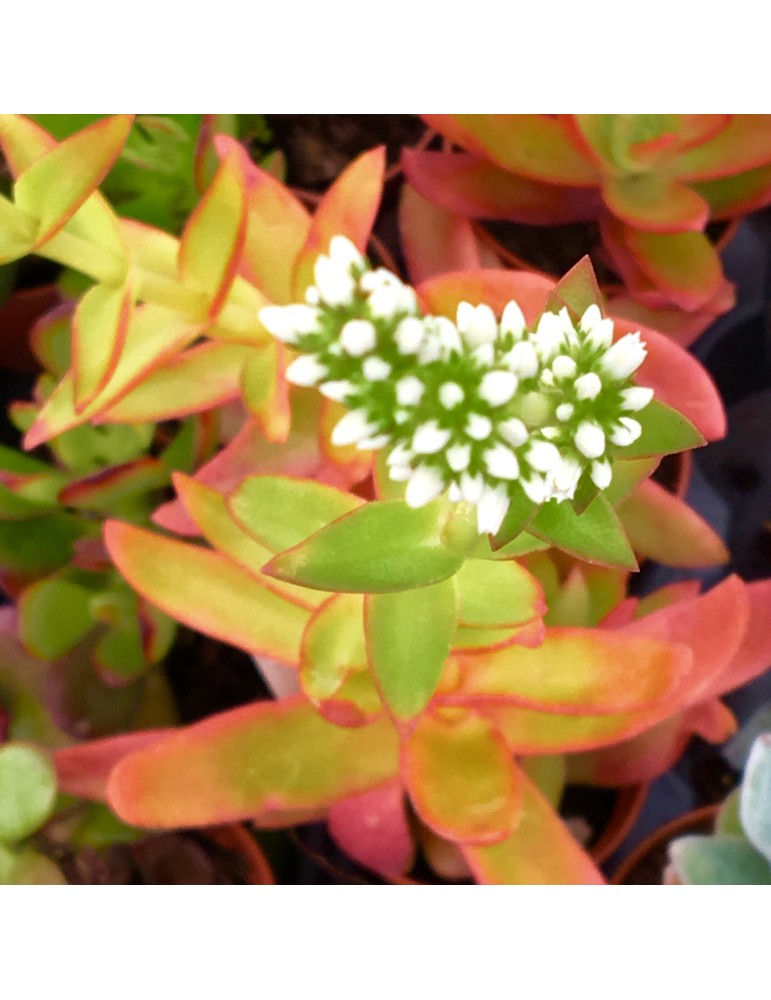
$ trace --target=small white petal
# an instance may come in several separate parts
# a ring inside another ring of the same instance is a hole
[[[487,304],[480,304],[476,308],[462,309],[469,303],[461,303],[458,308],[458,328],[463,335],[463,338],[470,347],[478,347],[484,344],[492,344],[498,336],[498,325],[493,310]]]
[[[569,403],[563,403],[558,406],[555,412],[558,419],[563,422],[568,421],[572,418],[574,411],[574,406]]]
[[[574,437],[574,443],[576,447],[586,458],[592,459],[599,458],[605,451],[605,434],[598,423],[590,421],[583,421],[579,426]]]
[[[372,323],[363,319],[353,319],[345,323],[340,334],[340,340],[343,350],[351,356],[356,357],[362,356],[375,348],[377,341],[377,333]]]
[[[399,289],[398,301],[397,306],[400,311],[412,314],[417,313],[418,306],[416,293],[413,288],[408,285],[401,285]]]
[[[395,410],[394,417],[394,421],[399,425],[406,423],[410,418],[409,412],[403,409]]]
[[[412,471],[409,466],[396,465],[389,468],[389,478],[395,482],[406,482],[412,475]]]
[[[576,379],[574,385],[578,400],[592,400],[599,394],[602,388],[602,383],[599,377],[594,372],[590,372],[583,375]]]
[[[653,389],[640,386],[634,386],[621,391],[622,406],[623,410],[638,411],[646,407],[653,397],[654,393]]]
[[[628,334],[616,341],[599,359],[599,364],[611,377],[619,381],[628,378],[643,362],[647,354],[645,344],[641,341],[640,332]]]
[[[548,441],[553,441],[560,437],[562,432],[561,429],[555,426],[545,426],[540,428],[539,434]]]
[[[451,470],[455,472],[462,472],[468,467],[471,455],[471,447],[468,445],[453,445],[446,451],[446,459]]]
[[[394,465],[409,465],[415,454],[403,443],[396,446],[389,454],[386,459],[386,462],[389,466]]]
[[[486,486],[483,491],[477,507],[477,525],[479,534],[497,534],[502,524],[509,506],[509,499],[505,488],[501,486],[491,488]]]
[[[479,394],[490,406],[497,407],[509,402],[514,395],[518,387],[518,378],[510,371],[490,371],[483,376],[479,388]]]
[[[462,346],[462,342],[460,334],[456,326],[450,320],[445,317],[435,317],[432,323],[432,332],[437,336],[446,356],[453,352],[460,353]]]
[[[528,439],[529,435],[527,428],[523,421],[518,418],[511,418],[498,425],[498,429],[502,437],[510,444],[515,447],[519,447]]]
[[[439,399],[442,406],[447,409],[452,409],[464,401],[465,394],[461,386],[453,382],[447,382],[442,385],[439,390]]]
[[[396,384],[396,392],[397,402],[402,406],[414,406],[420,402],[425,390],[423,383],[415,375],[410,375],[399,380]]]
[[[586,342],[596,349],[607,349],[613,342],[614,329],[613,320],[609,319],[604,319],[593,328],[586,336]]]
[[[301,335],[316,332],[319,326],[320,314],[319,309],[303,304],[293,304],[285,307],[291,323],[296,332]]]
[[[642,430],[640,423],[632,418],[622,417],[619,421],[619,425],[615,428],[611,434],[611,440],[613,444],[621,447],[625,447],[631,444],[640,437]]]
[[[448,497],[451,503],[459,503],[462,499],[462,494],[459,487],[457,483],[452,483],[449,488]]]
[[[317,258],[314,268],[314,282],[321,298],[325,303],[331,306],[348,305],[351,301],[355,291],[355,281],[348,271],[326,256],[322,255]]]
[[[565,342],[563,322],[558,314],[547,312],[540,317],[534,340],[536,349],[540,358],[545,361],[557,354]]]
[[[366,413],[361,410],[354,410],[344,415],[334,428],[331,435],[331,443],[336,446],[345,446],[354,444],[372,435],[376,427],[368,421]]]
[[[514,452],[503,444],[497,444],[483,454],[486,467],[491,476],[499,479],[514,480],[519,477],[519,463]]]
[[[558,355],[551,364],[551,368],[554,375],[560,378],[572,378],[576,375],[577,367],[575,361],[570,357],[566,355]]]
[[[417,353],[422,343],[425,336],[425,328],[423,322],[419,319],[415,317],[408,317],[400,321],[395,331],[394,335],[398,350],[400,354],[413,354]]]
[[[536,440],[531,442],[526,457],[529,464],[539,472],[549,472],[554,470],[559,466],[561,459],[560,452],[554,444],[544,441]]]
[[[298,334],[291,319],[288,307],[272,305],[261,308],[258,319],[268,331],[284,343],[293,344],[298,340]]]
[[[429,364],[439,359],[442,355],[442,346],[441,342],[436,334],[430,334],[423,342],[419,350],[418,357],[419,364]]]
[[[504,334],[510,334],[519,339],[525,331],[526,326],[523,314],[519,306],[516,301],[513,300],[508,303],[504,309],[501,320],[501,332]]]
[[[475,311],[475,307],[468,302],[461,301],[458,305],[456,312],[456,324],[459,331],[464,334],[468,331],[472,323]]]
[[[391,440],[390,436],[386,434],[383,434],[363,439],[356,444],[356,448],[360,450],[377,450],[386,446]]]
[[[359,282],[359,286],[362,291],[369,293],[377,291],[384,288],[395,288],[401,286],[401,281],[397,276],[382,266],[373,270],[369,270],[363,274]]]
[[[561,496],[562,499],[572,499],[574,495],[583,470],[581,466],[574,458],[563,458],[554,475],[554,486],[556,490]]]
[[[548,369],[542,371],[540,378],[540,381],[544,384],[548,386],[554,386],[554,375],[552,371]]]
[[[463,472],[460,482],[460,486],[463,499],[470,503],[475,504],[480,500],[484,487],[484,481],[480,475],[471,476]]]
[[[370,294],[367,301],[372,317],[390,319],[399,311],[401,287],[384,285],[383,287],[377,289]]]
[[[481,366],[488,366],[492,365],[495,357],[495,346],[491,343],[485,343],[473,349],[472,355]]]
[[[325,397],[338,402],[344,402],[347,397],[355,390],[355,386],[350,382],[343,380],[337,380],[323,383],[319,386],[319,390]]]
[[[311,285],[305,290],[305,302],[310,305],[315,306],[320,303],[320,296],[318,290],[315,286]]]
[[[596,304],[592,304],[586,309],[579,322],[580,327],[583,331],[588,333],[598,324],[602,321],[602,316],[599,308]]]
[[[436,421],[429,421],[417,428],[412,440],[412,449],[418,454],[434,454],[444,448],[452,436],[450,431],[440,427]]]
[[[487,417],[476,414],[470,414],[466,424],[466,433],[475,440],[484,440],[489,436],[492,430],[492,423]]]
[[[445,488],[445,482],[438,469],[420,466],[412,475],[408,483],[405,494],[405,502],[412,508],[419,508],[429,503],[441,494]]]
[[[360,268],[364,266],[365,262],[364,258],[360,252],[355,246],[347,237],[340,235],[335,235],[330,242],[329,255],[334,262],[348,270],[353,266]]]
[[[592,481],[599,489],[604,490],[609,486],[612,480],[612,469],[610,463],[606,460],[602,461],[596,461],[592,462],[590,474]]]
[[[547,488],[545,480],[540,476],[534,475],[528,480],[519,480],[527,497],[533,502],[539,504],[544,502],[547,496]]]
[[[577,332],[566,307],[563,307],[558,314],[562,324],[562,329],[567,343],[571,346],[578,346],[580,342]]]
[[[366,379],[371,382],[383,381],[389,377],[391,373],[391,365],[383,359],[375,356],[370,356],[364,360],[362,367],[363,374]]]
[[[505,357],[505,361],[513,372],[521,378],[530,378],[537,374],[539,367],[538,356],[534,345],[529,341],[519,341]]]
[[[316,385],[327,375],[328,370],[315,355],[301,355],[290,364],[286,371],[286,379],[295,385],[307,387]]]

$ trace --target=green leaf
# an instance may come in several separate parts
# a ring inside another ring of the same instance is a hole
[[[233,516],[243,528],[275,554],[297,545],[332,522],[361,506],[363,502],[357,497],[321,483],[282,476],[254,476],[246,479],[229,496],[228,505]]]
[[[300,544],[279,555],[264,568],[265,573],[287,581],[322,590],[368,593],[383,593],[427,586],[451,577],[462,565],[465,556],[445,545],[443,531],[448,519],[447,506],[439,500],[416,511],[399,500],[371,502],[342,517]]]
[[[771,862],[771,734],[764,734],[756,739],[749,756],[742,785],[740,801],[740,817],[745,833],[754,846],[764,855],[767,860]]]
[[[42,659],[56,659],[74,646],[95,623],[90,612],[90,602],[94,591],[57,576],[42,580],[26,589],[19,602],[19,637],[27,649]]]
[[[634,416],[642,426],[642,433],[636,442],[622,449],[619,453],[619,458],[628,459],[676,453],[703,446],[706,442],[700,432],[681,414],[655,398],[641,411]]]
[[[455,589],[453,581],[446,580],[432,586],[412,591],[372,595],[366,599],[365,608],[369,662],[387,703],[398,718],[408,719],[420,713],[434,694],[450,647],[455,627]]]
[[[715,833],[737,836],[746,839],[739,815],[740,796],[741,792],[740,788],[735,788],[726,798],[721,806],[715,821]]]
[[[547,299],[545,311],[559,312],[562,308],[566,308],[574,321],[579,320],[587,309],[592,305],[597,305],[602,312],[604,308],[604,300],[589,256],[584,256],[559,281]]]
[[[492,550],[490,544],[490,536],[484,535],[480,536],[470,553],[470,557],[491,561],[508,560],[532,553],[544,551],[549,548],[549,544],[526,531],[522,531],[518,536],[498,550]]]
[[[465,626],[497,629],[518,626],[546,612],[542,589],[535,578],[516,562],[492,562],[472,559],[465,562],[457,574],[456,580],[458,591],[458,621]]]
[[[637,486],[649,478],[658,466],[660,460],[657,456],[645,458],[627,460],[624,455],[623,460],[616,460],[612,466],[612,480],[610,484],[604,491],[604,496],[614,508],[634,492]]]
[[[771,870],[766,859],[742,838],[726,836],[694,836],[681,837],[670,845],[670,856],[674,868],[683,883],[689,885],[752,885],[771,884]]]
[[[61,871],[55,863],[39,852],[27,849],[17,852],[7,851],[0,843],[0,884],[15,885],[61,885],[68,884]]]
[[[57,791],[55,771],[49,757],[43,752],[32,746],[16,743],[10,743],[0,747],[0,842],[13,843],[24,839],[41,827],[52,814]]]
[[[84,533],[84,524],[77,518],[68,514],[59,512],[35,519],[34,530],[20,530],[16,523],[0,521],[0,564],[8,571],[38,576],[47,574],[67,562],[72,556],[72,543]]]
[[[510,501],[509,507],[497,535],[491,539],[490,544],[494,551],[498,551],[510,542],[518,538],[537,512],[539,505],[530,500],[522,489],[517,489]]]
[[[638,568],[633,552],[617,516],[604,496],[600,494],[582,515],[578,515],[568,503],[549,502],[543,506],[530,526],[532,533],[572,555],[590,562],[634,570]]]

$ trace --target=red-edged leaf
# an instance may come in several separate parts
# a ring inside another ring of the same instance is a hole
[[[454,581],[444,580],[431,586],[410,590],[368,595],[365,600],[365,614],[368,661],[385,702],[398,719],[408,720],[422,712],[436,690],[446,660],[449,654],[456,623],[456,598]]]
[[[698,596],[701,589],[701,582],[697,580],[688,580],[667,585],[640,599],[635,598],[630,600],[632,604],[632,613],[629,620],[640,619],[661,609],[684,600],[689,600]]]
[[[96,285],[87,292],[79,302],[73,318],[72,333],[73,378],[75,406],[77,411],[82,411],[104,389],[115,370],[124,345],[133,307],[133,293],[130,287],[117,288],[105,285]]]
[[[626,638],[624,633],[575,628],[549,629],[543,644],[533,649],[517,646],[467,659],[458,655],[462,668],[459,682],[450,694],[440,696],[443,702],[464,703],[492,699],[567,715],[608,714],[635,711],[669,701],[682,686],[690,668],[690,659],[674,639],[670,642],[654,638],[648,643],[639,638]]]
[[[485,720],[468,711],[457,710],[425,714],[403,746],[401,758],[402,774],[418,816],[435,832],[448,840],[479,844],[496,843],[513,830],[519,818],[520,802],[517,776],[505,744]]]
[[[737,175],[719,178],[694,184],[695,191],[709,204],[712,218],[716,220],[726,219],[747,214],[766,206],[771,200],[771,166],[765,166]]]
[[[724,694],[741,686],[760,674],[771,664],[771,580],[761,580],[745,584],[745,591],[749,604],[749,617],[739,646],[727,667],[709,683],[705,687],[703,695],[706,699]]]
[[[168,485],[168,472],[160,460],[148,457],[110,467],[73,481],[59,491],[58,498],[62,504],[87,510],[112,511],[123,499]]]
[[[137,591],[176,620],[255,654],[264,654],[290,664],[298,664],[301,636],[309,616],[307,611],[284,599],[262,584],[252,575],[215,552],[162,537],[132,526],[112,521],[105,526],[105,540],[111,556],[123,575]]]
[[[733,115],[731,122],[708,140],[682,153],[671,165],[679,177],[689,180],[707,180],[761,167],[771,162],[771,121],[768,115],[742,115]]]
[[[282,344],[276,340],[272,340],[261,348],[255,348],[243,367],[241,379],[241,389],[245,406],[255,418],[269,441],[280,443],[286,441],[290,431],[291,419],[288,384],[283,374],[285,363],[285,350]]]
[[[632,546],[639,556],[654,559],[669,566],[694,567],[719,565],[728,561],[729,553],[720,537],[707,522],[682,500],[666,491],[658,484],[650,480],[642,484],[616,509]]]
[[[627,225],[659,233],[674,233],[693,230],[702,232],[709,219],[709,206],[703,198],[678,181],[660,174],[645,173],[635,175],[611,177],[605,180],[602,190],[604,201],[611,212],[623,220]]]
[[[499,650],[517,644],[533,648],[540,645],[544,638],[547,629],[542,619],[536,618],[524,625],[509,629],[479,628],[460,626],[456,629],[452,644],[453,650],[466,655],[475,655]]]
[[[584,560],[601,565],[634,570],[638,569],[634,554],[617,515],[603,495],[599,494],[579,516],[568,503],[545,503],[529,526],[531,533],[570,554]]]
[[[318,255],[327,251],[332,237],[339,234],[347,237],[364,253],[381,200],[385,163],[385,149],[380,147],[361,155],[343,171],[321,201],[314,215],[306,241],[296,260],[292,284],[294,300],[300,300],[307,286],[313,282],[313,266]]]
[[[521,789],[521,810],[519,824],[514,834],[492,846],[478,846],[464,845],[464,854],[477,881],[483,884],[505,884],[520,885],[567,884],[590,885],[604,884],[604,879],[589,855],[582,849],[544,796],[521,771],[517,779]]]
[[[399,209],[399,222],[402,245],[412,283],[417,284],[437,275],[451,271],[478,270],[482,266],[479,245],[470,223],[458,215],[425,199],[410,184],[404,184]]]
[[[625,225],[622,229],[624,241],[644,275],[674,303],[686,311],[696,310],[715,296],[724,280],[720,259],[716,250],[707,237],[700,232],[660,233],[648,232]]]
[[[254,353],[254,346],[234,343],[206,342],[174,356],[153,367],[136,386],[100,414],[99,422],[112,423],[158,422],[181,417],[211,409],[239,397],[244,366]]]
[[[30,119],[22,115],[0,115],[0,141],[5,159],[10,169],[12,175],[15,179],[36,160],[55,147],[57,142],[46,130]]]
[[[405,173],[409,181],[422,197],[463,218],[502,219],[525,224],[553,225],[591,221],[600,207],[599,193],[583,188],[558,186],[516,175],[475,155],[459,153],[422,152],[405,150],[402,155]]]
[[[128,733],[57,750],[54,757],[59,789],[62,793],[99,801],[106,799],[106,787],[111,772],[118,762],[124,757],[135,751],[162,741],[175,733],[175,729],[159,729]]]
[[[134,825],[156,828],[199,826],[251,818],[263,819],[278,811],[326,809],[334,803],[380,785],[396,776],[398,767],[398,743],[394,729],[386,720],[354,729],[329,724],[300,696],[276,703],[264,702],[229,711],[182,730],[167,740],[126,757],[113,772],[108,787],[109,804],[122,819]]]
[[[308,237],[311,221],[309,213],[295,196],[273,176],[252,163],[239,143],[229,137],[219,135],[215,141],[220,156],[227,156],[231,150],[237,150],[246,162],[244,166],[247,178],[248,221],[241,263],[241,273],[270,299],[278,303],[292,302],[291,280],[295,262]]]
[[[509,301],[516,299],[528,324],[535,324],[544,309],[548,297],[555,286],[553,280],[535,273],[490,269],[478,271],[458,272],[431,279],[417,286],[418,296],[428,312],[455,318],[458,304],[464,300],[474,305],[487,303],[499,316]]]
[[[14,186],[15,203],[38,221],[37,243],[42,244],[63,227],[101,182],[120,153],[132,125],[132,115],[118,115],[97,122],[60,143],[36,159],[20,173]]]
[[[585,255],[559,280],[550,294],[546,304],[547,311],[558,312],[565,306],[574,320],[578,320],[590,306],[596,305],[604,312],[604,297],[600,289],[590,258]]]
[[[415,848],[405,806],[402,783],[393,781],[346,799],[332,806],[328,818],[329,832],[340,848],[358,863],[386,878],[399,877],[409,871],[414,861]]]
[[[225,156],[204,196],[188,220],[180,240],[179,257],[179,270],[181,281],[205,293],[207,300],[207,315],[210,319],[216,316],[224,304],[239,267],[247,226],[247,203],[246,180],[242,157],[239,151],[232,151]]]
[[[726,281],[719,290],[716,296],[697,311],[690,313],[685,313],[673,306],[663,306],[656,308],[645,305],[626,294],[613,296],[608,302],[608,310],[614,317],[622,317],[634,324],[634,329],[646,328],[656,330],[665,335],[672,342],[682,347],[688,347],[721,315],[732,308],[736,299],[734,287],[730,282]]]
[[[542,589],[536,578],[515,562],[498,562],[470,559],[465,562],[456,576],[458,595],[458,622],[465,626],[499,629],[520,626],[545,613],[546,606]]]
[[[562,119],[549,115],[484,115],[421,115],[427,123],[452,141],[481,156],[486,157],[505,169],[534,179],[551,183],[593,187],[599,175],[593,162],[585,156],[583,148],[575,142],[572,131]]]

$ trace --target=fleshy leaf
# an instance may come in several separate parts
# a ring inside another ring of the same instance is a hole
[[[256,817],[260,821],[279,811],[323,808],[394,778],[398,769],[398,741],[393,727],[385,720],[354,729],[336,726],[324,721],[305,699],[294,697],[277,703],[263,702],[239,708],[203,721],[123,759],[112,773],[108,788],[109,804],[123,820],[134,825],[155,828],[208,825]]]
[[[465,562],[456,576],[458,592],[458,619],[460,624],[471,627],[504,628],[519,626],[545,613],[546,609],[542,589],[537,580],[516,562],[494,562],[472,559]]]
[[[366,669],[367,656],[363,617],[364,613],[363,598],[359,595],[339,594],[328,598],[313,614],[304,635],[301,652],[300,673],[303,690],[316,705],[332,697],[339,691],[350,672]]]
[[[626,176],[609,177],[603,185],[603,196],[606,204],[611,211],[629,225],[660,233],[673,233],[691,230],[702,231],[709,219],[709,206],[703,198],[675,179],[651,172]]]
[[[426,200],[410,184],[405,184],[402,190],[399,211],[401,241],[412,283],[416,284],[436,275],[459,270],[477,270],[482,266],[479,246],[471,224],[457,214]]]
[[[677,305],[687,311],[695,310],[711,299],[718,291],[724,279],[719,255],[705,234],[698,232],[662,233],[647,232],[628,226],[623,226],[623,238],[643,273]]]
[[[7,743],[0,747],[0,843],[13,843],[24,839],[42,826],[52,813],[56,796],[56,777],[52,763],[47,754],[35,747],[19,743]]]
[[[707,837],[694,835],[680,838],[670,845],[670,856],[672,865],[681,882],[686,885],[752,885],[771,884],[771,869],[767,860],[742,838],[725,835]]]
[[[263,569],[268,575],[318,589],[370,593],[400,591],[439,582],[453,575],[464,562],[463,555],[444,544],[442,534],[448,515],[445,505],[437,501],[417,510],[409,508],[401,500],[371,502],[337,520],[302,543],[280,554]]]
[[[625,459],[678,453],[703,446],[706,442],[697,429],[680,413],[654,398],[643,410],[636,414],[636,418],[641,425],[643,431],[637,441],[624,448],[622,454]]]
[[[494,843],[501,840],[514,829],[519,817],[520,802],[517,775],[506,747],[490,724],[469,711],[456,710],[425,714],[402,748],[402,772],[414,806],[421,819],[435,832],[449,840],[477,844]]]
[[[41,659],[55,659],[74,646],[95,623],[90,612],[90,602],[93,591],[70,580],[56,576],[52,576],[38,582],[25,590],[18,604],[19,616],[19,637],[27,649]]]
[[[287,382],[283,376],[284,360],[284,350],[280,342],[273,340],[263,347],[257,348],[247,359],[242,371],[241,386],[244,404],[258,422],[267,439],[274,442],[285,442],[288,436],[291,422],[291,415]]]
[[[449,653],[455,626],[455,588],[452,580],[445,580],[437,584],[412,590],[372,594],[365,600],[368,659],[372,670],[386,703],[398,719],[410,719],[422,711],[436,690],[443,667]]]
[[[543,795],[525,775],[520,773],[518,781],[521,788],[521,812],[519,824],[515,832],[497,844],[486,846],[464,845],[464,853],[477,881],[483,884],[525,885],[564,884],[595,885],[604,884],[604,879],[589,855],[580,847],[566,826]]]
[[[551,502],[543,505],[529,527],[531,533],[570,554],[589,562],[635,570],[639,567],[616,513],[601,493],[581,515],[577,514],[569,503]]]
[[[740,801],[740,817],[746,835],[757,850],[761,852],[767,862],[771,862],[771,735],[761,735],[754,743],[748,759],[743,780]]]
[[[75,409],[81,411],[105,388],[117,365],[124,344],[133,306],[132,288],[126,286],[118,288],[105,285],[96,285],[87,292],[79,302],[74,315],[72,328],[73,378]]]
[[[262,584],[251,574],[214,552],[159,536],[127,524],[108,522],[105,531],[106,544],[115,563],[133,588],[176,620],[255,654],[262,653],[284,662],[298,664],[301,634],[308,620],[308,612],[282,598]]]
[[[412,867],[415,849],[404,801],[404,794],[401,782],[391,781],[380,787],[350,797],[332,806],[328,820],[329,832],[341,849],[358,863],[386,878],[400,877]]]
[[[585,256],[566,273],[557,283],[547,300],[546,309],[553,312],[559,312],[564,306],[574,320],[579,320],[590,306],[597,305],[604,312],[604,299],[589,257]]]

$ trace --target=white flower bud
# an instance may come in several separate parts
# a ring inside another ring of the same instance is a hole
[[[602,383],[600,379],[594,372],[590,372],[583,375],[576,379],[574,385],[578,400],[591,400],[597,397],[602,388]]]
[[[336,380],[323,383],[319,386],[319,391],[327,398],[339,402],[344,402],[351,393],[355,391],[355,386],[351,383],[345,380]]]
[[[366,379],[370,382],[375,382],[382,381],[388,378],[391,373],[391,365],[382,358],[374,356],[370,356],[365,359],[362,366],[362,371]]]
[[[569,421],[572,417],[574,413],[574,406],[568,403],[564,403],[557,406],[555,413],[558,419],[563,422]]]
[[[363,439],[356,444],[356,448],[359,450],[378,450],[386,446],[391,440],[390,436],[386,434],[382,434]]]
[[[440,427],[437,422],[433,420],[420,425],[416,430],[412,440],[412,448],[416,454],[434,454],[444,448],[452,436],[450,431]]]
[[[574,443],[577,449],[587,458],[591,459],[598,458],[605,452],[605,435],[599,424],[592,421],[583,421],[579,426],[574,437]]]
[[[556,469],[561,460],[560,452],[554,444],[544,441],[536,440],[531,442],[526,457],[529,464],[539,472],[550,472]]]
[[[410,479],[412,472],[409,466],[396,465],[389,468],[389,478],[395,482],[405,482]]]
[[[483,458],[489,474],[495,478],[509,480],[516,480],[519,476],[519,463],[514,452],[503,444],[499,443],[485,452]]]
[[[465,394],[461,386],[453,382],[447,382],[442,385],[439,390],[439,399],[442,406],[447,409],[453,409],[464,401]]]
[[[611,434],[611,440],[614,445],[621,447],[625,447],[632,444],[640,437],[642,430],[640,423],[632,418],[625,417],[621,417],[618,424]]]
[[[421,466],[412,473],[405,492],[405,500],[408,506],[415,509],[425,506],[441,494],[445,488],[445,481],[437,469],[429,467]]]
[[[489,305],[483,304],[473,307],[466,303],[460,303],[457,312],[457,326],[467,344],[472,347],[478,347],[484,344],[492,344],[498,336],[498,326],[495,315]]]
[[[326,256],[322,255],[317,258],[314,268],[314,281],[322,300],[329,306],[349,305],[352,300],[356,286],[353,278],[348,271]]]
[[[498,430],[501,435],[508,443],[514,447],[519,447],[527,441],[529,434],[526,426],[523,421],[518,418],[511,418],[498,425]]]
[[[363,256],[353,243],[347,237],[340,235],[336,235],[330,240],[329,255],[334,262],[341,267],[349,271],[354,266],[361,268],[366,264]]]
[[[455,472],[461,472],[468,468],[471,455],[471,446],[467,445],[454,445],[449,448],[446,453],[446,459],[451,470]]]
[[[331,444],[340,447],[355,444],[364,439],[370,437],[377,428],[368,421],[366,412],[360,410],[354,410],[344,415],[334,428],[331,435]]]
[[[564,345],[565,341],[563,326],[563,322],[559,315],[547,311],[540,317],[534,339],[536,350],[542,361],[547,361],[557,354]]]
[[[634,386],[621,391],[622,409],[632,411],[638,411],[643,409],[652,400],[654,393],[653,389],[646,387],[638,386]]]
[[[466,427],[466,432],[470,438],[480,441],[486,439],[492,431],[492,423],[487,417],[477,414],[470,414],[467,420]]]
[[[453,482],[450,485],[448,493],[448,498],[450,502],[456,504],[462,500],[462,495],[460,488],[458,484]]]
[[[523,340],[516,344],[506,356],[505,360],[511,370],[521,378],[530,378],[537,374],[539,367],[538,356],[534,345],[529,341]]]
[[[278,339],[287,344],[295,344],[298,338],[298,332],[292,322],[288,307],[272,305],[261,309],[258,315],[259,320],[270,333]]]
[[[397,402],[402,406],[415,406],[420,402],[425,390],[423,383],[415,375],[409,375],[399,380],[396,384],[396,392]]]
[[[367,301],[371,315],[376,318],[392,319],[400,309],[402,287],[394,285],[384,285],[369,294]]]
[[[576,460],[570,457],[563,457],[559,465],[551,475],[552,482],[551,484],[553,496],[561,500],[573,498],[582,473],[582,468]]]
[[[418,357],[418,362],[422,365],[429,364],[439,359],[442,355],[442,344],[437,335],[434,333],[427,336],[424,340],[419,350]]]
[[[485,485],[477,506],[477,526],[479,534],[497,534],[503,522],[509,506],[509,500],[506,490],[501,486],[493,488]]]
[[[437,317],[433,319],[432,328],[432,332],[437,336],[446,357],[453,352],[460,353],[462,346],[462,340],[457,328],[450,320],[445,317]]]
[[[511,334],[515,339],[520,339],[524,333],[526,328],[525,318],[519,306],[516,301],[512,300],[505,306],[501,320],[501,334]]]
[[[514,395],[518,387],[518,380],[515,374],[508,371],[490,371],[483,376],[479,389],[479,394],[491,407],[497,407],[509,402]]]
[[[543,477],[537,475],[533,475],[527,480],[519,480],[526,495],[533,503],[540,504],[546,500],[547,496],[547,488],[546,483]]]
[[[377,343],[377,333],[372,323],[363,319],[352,319],[345,323],[340,334],[340,342],[344,351],[351,356],[359,357],[373,350]]]
[[[466,473],[462,473],[460,481],[460,486],[463,499],[470,503],[474,504],[478,503],[484,488],[484,481],[480,475],[471,476]]]
[[[398,350],[400,354],[413,354],[417,353],[421,345],[426,334],[423,322],[419,319],[415,317],[407,317],[400,321],[395,331],[394,335]]]
[[[590,475],[593,482],[599,489],[604,490],[609,486],[612,480],[612,468],[610,464],[606,459],[602,461],[594,461],[591,466]]]
[[[552,373],[557,377],[567,379],[572,378],[576,375],[577,367],[576,362],[570,357],[566,355],[558,355],[551,364]]]
[[[409,465],[414,457],[414,453],[403,444],[399,444],[390,452],[386,459],[386,464],[390,466],[395,465]]]
[[[321,363],[316,355],[301,355],[290,364],[286,371],[286,377],[289,382],[296,385],[306,387],[314,386],[327,375],[328,369]]]
[[[604,371],[617,381],[621,381],[629,377],[643,362],[647,354],[646,346],[641,340],[640,332],[625,335],[617,341],[600,357],[599,362]]]

